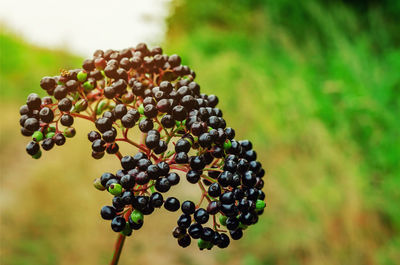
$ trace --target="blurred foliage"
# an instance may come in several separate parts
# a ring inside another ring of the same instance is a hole
[[[266,189],[270,204],[259,225],[249,230],[242,245],[243,251],[229,253],[224,259],[231,261],[239,259],[244,264],[396,264],[400,258],[400,210],[399,206],[400,192],[400,42],[400,1],[260,1],[204,0],[200,1],[174,1],[174,12],[169,21],[168,52],[181,54],[184,63],[195,69],[204,92],[217,94],[229,125],[237,129],[237,137],[253,139],[259,155],[269,171]]]
[[[25,99],[29,93],[34,92],[44,96],[45,92],[39,86],[40,80],[42,76],[52,76],[58,74],[61,69],[71,69],[79,67],[82,61],[79,57],[71,55],[64,51],[60,50],[56,50],[50,51],[47,49],[37,47],[26,44],[21,38],[9,31],[5,25],[0,24],[0,97],[2,100]]]

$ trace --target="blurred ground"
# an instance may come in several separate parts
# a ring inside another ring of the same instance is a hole
[[[246,231],[244,238],[224,251],[200,252],[193,246],[185,250],[178,248],[170,233],[178,215],[160,211],[146,219],[146,226],[126,242],[120,264],[243,264],[248,265],[271,264],[359,264],[384,265],[399,264],[400,256],[400,172],[399,168],[400,150],[400,45],[398,16],[400,10],[398,1],[367,4],[310,1],[204,1],[175,1],[175,11],[169,21],[169,31],[165,42],[168,53],[182,54],[183,62],[195,69],[203,92],[217,94],[228,124],[236,129],[237,139],[253,139],[258,154],[268,171],[266,186],[268,208],[257,225]],[[103,172],[117,169],[118,161],[110,157],[99,162],[88,159],[90,148],[85,133],[89,128],[85,121],[77,124],[77,136],[37,161],[27,157],[24,148],[27,139],[19,134],[18,109],[30,91],[38,91],[40,76],[56,74],[59,68],[79,67],[81,59],[56,51],[43,50],[29,45],[9,34],[1,34],[0,92],[3,108],[0,139],[1,185],[0,203],[1,209],[1,264],[108,264],[116,235],[109,228],[109,224],[99,219],[99,210],[111,197],[92,188],[92,180]],[[187,195],[192,197],[190,187]]]

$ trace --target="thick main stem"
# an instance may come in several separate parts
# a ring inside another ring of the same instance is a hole
[[[117,265],[120,257],[126,236],[120,233],[115,244],[115,248],[112,261],[111,261],[110,265]]]

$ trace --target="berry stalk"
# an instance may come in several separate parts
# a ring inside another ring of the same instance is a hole
[[[119,260],[123,247],[126,238],[127,237],[120,233],[115,244],[115,247],[112,260],[110,263],[110,265],[116,265],[118,264]]]

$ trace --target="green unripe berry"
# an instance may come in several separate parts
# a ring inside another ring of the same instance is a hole
[[[55,133],[56,132],[49,132],[46,134],[46,138],[50,138],[54,137]]]
[[[114,183],[109,186],[108,191],[113,195],[117,196],[121,194],[122,192],[122,187],[121,185],[117,183]]]
[[[37,142],[41,142],[39,141],[43,140],[44,137],[42,132],[40,131],[35,131],[32,136],[32,139]]]
[[[116,106],[116,102],[114,101],[108,101],[108,105],[107,106],[108,110],[112,111]]]
[[[261,210],[265,208],[266,207],[266,203],[262,200],[257,200],[256,203],[256,210]]]
[[[108,101],[109,100],[105,99],[101,101],[100,101],[98,105],[97,104],[96,113],[98,115],[100,115],[107,106]]]
[[[73,111],[76,112],[80,112],[86,110],[86,109],[88,106],[88,104],[86,100],[85,99],[82,99],[78,100],[74,106]]]
[[[77,77],[78,81],[83,82],[87,79],[87,73],[84,71],[80,71],[77,75]]]
[[[144,216],[143,215],[141,212],[135,209],[134,212],[133,210],[130,216],[133,222],[138,223],[141,221],[143,221]]]
[[[225,150],[226,150],[230,149],[232,145],[230,140],[229,139],[227,140],[226,141],[223,146]]]
[[[39,150],[36,154],[32,156],[32,158],[37,159],[39,159],[40,158],[42,154],[41,150]]]
[[[207,241],[204,241],[204,240],[200,238],[199,240],[198,238],[198,246],[200,249],[204,249],[209,248],[211,243]]]
[[[55,132],[56,130],[55,126],[50,126],[47,128],[47,132]]]
[[[94,187],[99,190],[102,191],[104,191],[106,189],[101,183],[101,182],[100,178],[96,178],[93,183]]]
[[[88,81],[86,81],[85,83],[84,81],[83,87],[86,92],[90,92],[94,87],[94,84],[92,82]]]
[[[123,231],[121,231],[121,234],[126,235],[124,236],[128,236],[131,235],[132,231],[132,228],[130,227],[128,222],[127,222],[125,227]]]
[[[142,103],[138,108],[138,112],[143,115],[144,115],[144,107]]]
[[[227,216],[221,215],[219,217],[219,221],[221,225],[226,226],[226,224]]]

